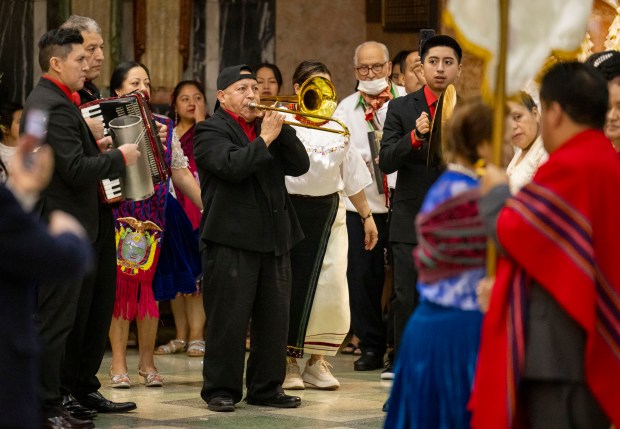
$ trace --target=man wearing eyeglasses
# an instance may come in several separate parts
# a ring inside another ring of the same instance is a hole
[[[345,123],[350,131],[350,144],[360,152],[375,180],[364,189],[371,210],[370,214],[357,212],[351,203],[347,200],[347,225],[349,236],[349,245],[347,278],[349,286],[352,332],[360,338],[361,357],[354,362],[354,370],[359,371],[375,370],[383,367],[383,358],[386,348],[386,328],[382,315],[381,302],[384,280],[384,251],[387,240],[387,201],[383,175],[378,168],[378,147],[387,110],[387,103],[398,95],[397,89],[390,79],[392,68],[387,47],[375,41],[367,41],[358,46],[355,51],[353,70],[358,81],[357,91],[341,101],[334,115]],[[379,234],[379,241],[372,251],[363,250],[364,231],[362,222],[359,218],[373,215]]]

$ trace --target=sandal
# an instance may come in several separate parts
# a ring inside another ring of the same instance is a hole
[[[112,374],[112,368],[110,367],[109,375],[110,379],[110,386],[113,388],[131,388],[131,381],[129,378],[128,373],[120,374]]]
[[[341,354],[348,355],[354,355],[359,349],[360,353],[358,354],[361,354],[361,349],[360,351],[359,347],[352,343],[348,343],[345,347],[342,348],[341,353]]]
[[[190,357],[200,357],[204,356],[205,352],[205,341],[203,340],[193,340],[189,342],[186,354]]]
[[[187,349],[187,345],[185,340],[179,339],[174,339],[165,344],[159,346],[154,352],[155,355],[161,355],[181,353]]]
[[[142,383],[147,387],[163,387],[163,379],[159,372],[155,368],[155,372],[148,372],[138,369],[138,373],[140,378],[141,383]]]

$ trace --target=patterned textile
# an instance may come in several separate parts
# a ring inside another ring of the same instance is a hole
[[[474,189],[463,193],[437,206],[430,212],[419,215],[416,220],[416,226],[419,238],[419,244],[414,253],[419,273],[419,279],[426,283],[433,282],[456,275],[463,271],[476,267],[483,267],[486,259],[486,236],[483,223],[478,213],[477,201],[479,197],[478,189]]]
[[[617,262],[616,250],[620,237],[617,221],[620,205],[617,193],[620,186],[620,160],[603,134],[598,131],[588,130],[576,135],[551,154],[547,163],[541,166],[532,183],[526,186],[512,199],[508,200],[497,221],[498,239],[508,255],[499,262],[489,310],[485,317],[479,359],[470,407],[473,411],[472,428],[524,428],[517,401],[520,376],[523,372],[527,333],[523,330],[527,287],[532,278],[555,299],[560,307],[583,328],[587,337],[584,363],[585,381],[602,408],[616,426],[620,423],[620,392],[617,387],[620,382],[620,267]]]
[[[154,185],[154,195],[144,201],[124,201],[113,211],[116,222],[117,250],[117,282],[115,306],[113,315],[116,319],[122,317],[127,320],[131,320],[136,317],[143,318],[147,316],[154,317],[159,317],[158,309],[153,295],[152,284],[156,272],[162,243],[161,239],[166,229],[166,220],[165,213],[170,181]],[[152,257],[149,263],[144,263],[137,266],[132,266],[132,256],[126,251],[123,255],[123,245],[129,243],[128,238],[133,238],[135,245],[145,247],[143,251]],[[172,152],[171,148],[172,134],[171,120],[157,117],[155,119],[169,126],[164,156],[167,167],[171,165]],[[148,235],[138,233],[136,228],[121,219],[130,218],[143,222],[147,221],[154,226],[147,230]]]
[[[426,196],[417,219],[419,245],[413,252],[420,271],[420,277],[417,285],[421,299],[445,306],[471,310],[478,309],[475,287],[478,281],[484,277],[485,269],[484,265],[486,245],[481,223],[476,206],[478,181],[460,172],[448,170],[442,174],[429,190]]]

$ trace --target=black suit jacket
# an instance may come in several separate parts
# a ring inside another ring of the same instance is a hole
[[[40,427],[39,410],[39,341],[33,317],[36,307],[36,291],[35,282],[52,281],[83,275],[92,265],[92,252],[90,244],[74,235],[67,233],[52,237],[34,217],[25,213],[13,195],[5,186],[0,184],[0,338],[4,348],[0,356],[0,427],[16,427],[33,428]]]
[[[304,237],[285,187],[284,175],[300,176],[309,170],[309,158],[303,145],[290,126],[284,125],[279,136],[267,147],[261,136],[250,142],[238,123],[220,107],[210,118],[196,125],[194,144],[194,156],[199,173],[204,209],[201,225],[201,251],[208,241],[246,250],[264,252],[275,252],[276,256],[288,252],[292,246]],[[261,133],[257,124],[257,136]]]
[[[387,174],[398,171],[397,180],[392,201],[392,214],[390,222],[389,241],[416,244],[415,218],[419,211],[425,194],[441,173],[443,169],[437,161],[430,157],[430,164],[427,166],[429,146],[425,140],[420,149],[414,150],[412,146],[411,132],[415,127],[416,121],[423,111],[430,114],[423,88],[404,97],[395,98],[389,103],[380,147],[379,164],[382,171]]]
[[[22,132],[29,110],[35,108],[47,111],[49,115],[46,143],[50,145],[54,151],[55,169],[50,185],[42,194],[35,209],[41,216],[46,217],[53,211],[59,209],[70,213],[82,223],[92,241],[96,240],[98,233],[100,211],[110,211],[100,205],[97,188],[99,181],[105,178],[116,178],[126,171],[122,152],[116,149],[101,154],[95,140],[83,118],[79,109],[66,96],[59,87],[43,77],[28,97],[20,125]]]

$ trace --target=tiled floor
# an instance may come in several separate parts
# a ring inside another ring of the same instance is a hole
[[[327,358],[334,367],[332,371],[341,383],[340,389],[335,391],[322,391],[310,389],[303,391],[289,391],[290,394],[296,394],[302,398],[302,406],[296,409],[278,409],[248,405],[241,401],[233,413],[218,413],[209,411],[199,395],[202,382],[202,358],[189,358],[184,354],[164,356],[156,356],[156,364],[165,379],[164,388],[148,388],[138,384],[137,367],[138,358],[136,349],[129,349],[128,364],[133,385],[130,389],[110,389],[107,374],[110,362],[110,353],[106,354],[99,375],[103,385],[101,392],[106,397],[115,401],[135,401],[138,406],[137,410],[126,414],[107,415],[102,413],[95,421],[97,428],[212,428],[241,429],[245,428],[294,429],[310,428],[315,429],[381,428],[385,417],[381,408],[389,392],[390,382],[380,381],[380,370],[365,372],[353,372],[353,362],[357,357],[343,355]]]

